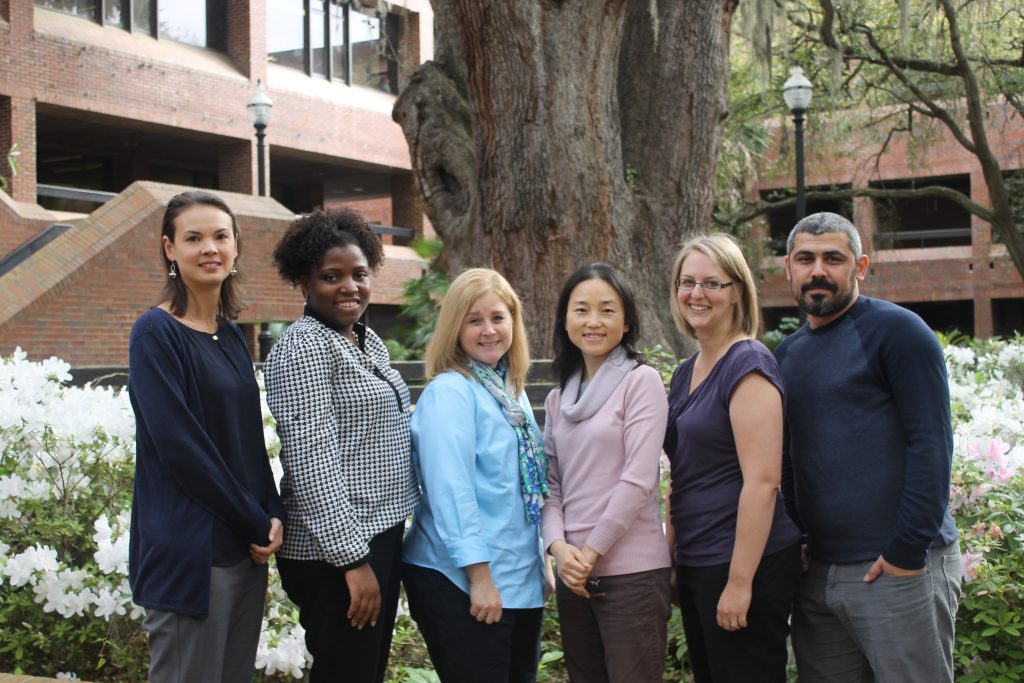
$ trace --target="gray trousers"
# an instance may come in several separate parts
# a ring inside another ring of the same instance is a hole
[[[801,683],[940,683],[953,681],[954,622],[961,591],[961,567],[959,545],[955,542],[947,546],[929,550],[926,572],[910,577],[879,576],[873,583],[864,583],[863,578],[872,562],[832,565],[812,561],[810,570],[804,575],[795,601],[792,620],[792,637]]]
[[[212,567],[209,611],[205,620],[156,609],[147,609],[144,625],[148,635],[150,655],[149,681],[153,683],[194,683],[199,682],[250,683],[253,676],[267,584],[267,565],[258,565],[247,559],[232,567]]]

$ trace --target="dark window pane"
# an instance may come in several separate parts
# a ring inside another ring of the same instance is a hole
[[[771,211],[767,215],[770,232],[770,247],[773,254],[783,256],[787,253],[786,248],[788,236],[796,222],[796,208],[795,204],[788,207]],[[851,199],[819,199],[806,202],[806,215],[821,212],[837,213],[852,221],[853,217],[853,204]],[[794,191],[787,189],[761,190],[761,198],[766,201],[777,201],[792,195]],[[805,191],[825,191],[846,190],[852,187],[848,184],[829,186],[815,186],[807,187]]]
[[[352,46],[352,64],[351,83],[390,92],[390,86],[388,80],[388,51],[387,42],[382,30],[382,22],[380,18],[352,9],[350,11],[350,38]]]
[[[398,14],[390,13],[386,15],[385,31],[387,67],[388,75],[387,90],[393,94],[398,94],[399,82],[399,63],[401,56],[399,50],[401,43],[401,18]]]
[[[343,81],[347,81],[348,75],[348,55],[346,39],[345,13],[342,0],[331,0],[330,5],[331,53],[332,64],[331,69],[332,78]]]
[[[149,35],[153,35],[152,30],[151,0],[131,0],[133,12],[132,15],[132,30]]]
[[[206,0],[206,47],[224,52],[227,50],[227,0]]]
[[[98,10],[99,0],[35,0],[35,5],[41,7],[54,10],[89,19],[95,21],[99,20]]]
[[[206,4],[205,0],[176,0],[172,2],[159,2],[158,19],[160,36],[201,47],[207,47],[207,29]]]
[[[327,75],[325,40],[326,29],[325,25],[326,19],[323,0],[311,0],[310,5],[311,22],[310,37],[312,52],[312,73]]]
[[[305,71],[304,46],[305,42],[304,33],[305,14],[303,0],[267,0],[268,21],[267,26],[267,39],[268,61]]]
[[[126,0],[106,0],[104,8],[104,23],[109,26],[114,26],[120,28],[127,28],[127,20],[128,14]]]
[[[944,197],[906,197],[902,198],[876,198],[872,200],[876,216],[876,246],[881,249],[962,246],[969,246],[972,240],[971,215],[964,207]],[[966,175],[886,180],[871,183],[871,187],[886,189],[911,189],[929,186],[942,186],[970,197],[970,177]]]

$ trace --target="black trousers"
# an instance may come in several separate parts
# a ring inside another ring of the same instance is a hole
[[[439,571],[404,563],[403,576],[411,614],[426,642],[432,663],[442,683],[535,683],[539,661],[543,608],[525,609],[503,609],[500,621],[493,624],[485,624],[470,616],[470,597]]]
[[[300,610],[299,620],[305,631],[305,644],[314,658],[310,673],[310,683],[381,683],[385,679],[400,590],[401,548],[404,522],[376,536],[370,541],[371,558],[370,563],[380,586],[382,606],[376,626],[367,625],[361,630],[355,629],[346,616],[351,602],[344,571],[325,562],[276,558],[284,590]]]
[[[788,620],[801,575],[800,543],[763,558],[754,577],[747,628],[728,632],[717,625],[717,603],[728,581],[729,564],[707,567],[677,567],[677,585],[687,646],[696,683],[746,683],[750,681],[769,683],[786,683]]]

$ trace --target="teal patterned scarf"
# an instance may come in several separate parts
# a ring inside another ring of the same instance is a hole
[[[470,358],[468,361],[469,367],[475,377],[481,384],[499,403],[507,420],[514,430],[518,439],[518,454],[522,493],[526,507],[527,517],[531,523],[539,525],[541,520],[540,510],[548,493],[547,476],[548,459],[532,422],[528,419],[522,406],[517,400],[514,384],[489,365]]]

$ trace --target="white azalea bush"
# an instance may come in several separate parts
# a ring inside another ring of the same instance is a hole
[[[20,349],[11,357],[0,360],[0,671],[96,680],[146,680],[147,650],[141,623],[144,611],[132,603],[128,579],[128,536],[135,446],[134,419],[125,390],[68,387],[70,366],[55,358],[35,364]],[[295,608],[285,597],[273,569],[256,665],[268,679],[292,680],[303,676],[309,662]],[[269,417],[265,435],[273,455],[280,448]],[[274,471],[280,477],[280,464],[273,458]]]
[[[1024,339],[1018,338],[1008,342],[974,342],[961,346],[945,344],[945,353],[949,369],[955,440],[954,467],[950,501],[961,535],[964,578],[964,594],[957,622],[956,662],[958,683],[1024,681]]]

